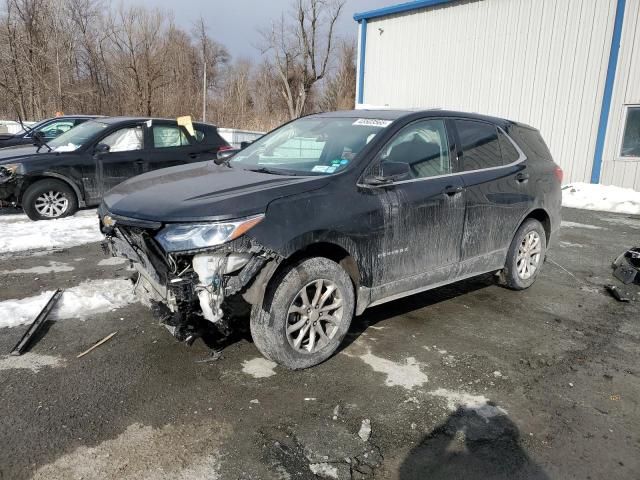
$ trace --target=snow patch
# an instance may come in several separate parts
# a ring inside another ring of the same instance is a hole
[[[255,378],[265,378],[277,375],[274,369],[278,364],[261,357],[250,360],[243,361],[242,372],[249,375],[253,376]]]
[[[502,415],[507,415],[508,413],[505,409],[488,403],[490,401],[482,395],[473,395],[463,392],[458,392],[442,388],[429,392],[430,395],[443,398],[447,402],[447,407],[451,412],[461,408],[468,410],[472,410],[488,422],[490,418]]]
[[[621,213],[632,214],[640,214],[640,193],[632,189],[598,184],[578,183],[573,183],[562,188],[562,204],[564,207]]]
[[[0,357],[0,370],[27,369],[36,372],[45,367],[58,367],[63,363],[62,359],[58,357],[27,352],[25,354],[18,356],[5,355]]]
[[[308,465],[313,474],[325,478],[338,479],[338,471],[337,467],[332,465],[328,463],[316,463]]]
[[[75,318],[83,319],[91,315],[104,312],[123,307],[137,301],[130,281],[121,279],[114,279],[110,280],[98,280],[88,281],[64,291],[62,296],[48,318],[56,320]],[[46,291],[36,296],[19,299],[13,299],[0,302],[0,327],[12,327],[32,322],[52,296],[53,291]]]
[[[404,360],[404,363],[398,363],[373,355],[369,349],[366,354],[360,355],[355,355],[344,352],[346,355],[359,358],[372,368],[374,371],[383,373],[387,376],[385,382],[386,386],[400,386],[411,391],[414,387],[420,386],[428,382],[428,377],[420,369],[420,365],[414,357],[409,357]]]
[[[603,229],[602,227],[593,225],[586,224],[575,222],[566,221],[562,221],[561,223],[561,227],[570,228],[579,228],[597,230]]]
[[[60,219],[44,221],[32,221],[25,215],[14,215],[0,216],[0,224],[3,232],[0,238],[0,250],[3,254],[34,250],[49,250],[57,248],[66,248],[103,240],[103,236],[99,229],[96,210],[77,212],[74,216]]]
[[[7,270],[0,272],[2,274],[45,274],[57,272],[67,272],[75,270],[74,267],[66,263],[59,262],[53,261],[49,261],[49,265],[45,266],[37,266],[23,269]]]
[[[127,262],[128,262],[128,260],[122,257],[111,257],[99,261],[97,265],[100,266],[115,266],[123,264]]]

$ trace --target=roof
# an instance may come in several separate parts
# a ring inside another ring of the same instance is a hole
[[[125,116],[114,116],[110,117],[95,118],[103,123],[111,125],[113,124],[127,122],[144,122],[149,120],[160,121],[165,121],[176,122],[176,118],[167,118],[147,117]],[[215,127],[214,124],[193,121],[193,125],[205,125],[211,127]]]
[[[377,9],[354,14],[353,18],[357,21],[367,20],[410,11],[450,3],[456,0],[416,0],[414,1],[406,2]]]
[[[361,118],[372,119],[395,120],[407,116],[414,115],[417,117],[436,117],[440,118],[444,117],[472,119],[486,121],[501,126],[506,126],[514,124],[525,125],[514,121],[502,118],[479,114],[459,111],[435,109],[411,110],[366,109],[325,112],[313,115],[310,117],[328,117]]]

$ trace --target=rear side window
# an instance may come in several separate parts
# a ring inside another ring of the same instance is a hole
[[[487,123],[468,120],[455,120],[462,148],[462,171],[471,171],[501,166],[503,164],[497,130],[495,126]]]
[[[165,148],[185,146],[189,145],[189,142],[185,133],[182,129],[177,126],[161,125],[155,125],[153,128],[153,139],[155,148]]]
[[[498,130],[498,134],[502,157],[504,166],[516,162],[520,158],[520,154],[511,141],[502,131]]]

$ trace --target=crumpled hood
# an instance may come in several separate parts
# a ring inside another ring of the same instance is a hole
[[[39,155],[49,153],[46,147],[42,147],[38,153],[37,151],[37,147],[30,145],[22,145],[18,146],[0,148],[0,164],[5,163],[11,163],[11,161],[19,160],[25,157],[30,157],[35,155]]]
[[[196,163],[167,168],[137,176],[124,182],[108,192],[104,197],[103,202],[108,211],[116,215],[143,220],[157,221],[162,223],[209,220],[221,220],[242,217],[265,212],[267,206],[272,200],[324,187],[329,181],[327,177],[310,177],[275,175],[255,172],[215,164],[214,162],[200,162]]]

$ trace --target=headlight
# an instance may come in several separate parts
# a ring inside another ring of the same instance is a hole
[[[263,214],[233,221],[213,223],[183,224],[170,224],[160,231],[155,237],[166,252],[170,252],[199,249],[203,248],[216,246],[238,238],[260,222],[264,218]]]
[[[5,177],[10,177],[14,175],[22,166],[21,164],[7,164],[3,165],[0,165],[0,176]]]

